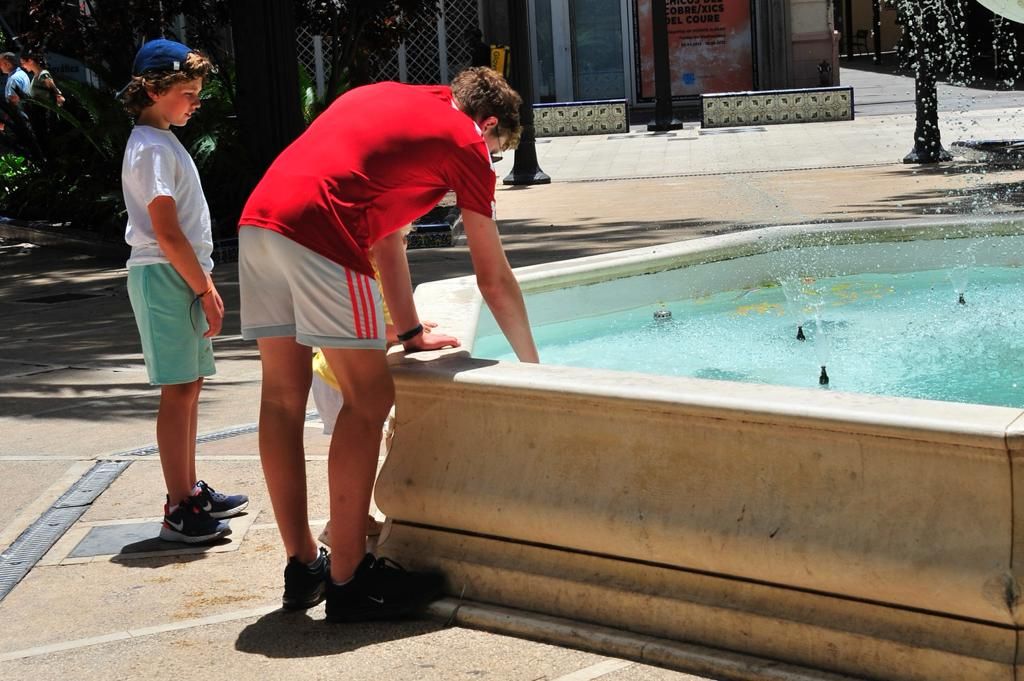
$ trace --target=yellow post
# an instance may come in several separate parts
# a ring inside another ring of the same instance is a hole
[[[491,45],[490,49],[491,63],[491,68],[500,73],[507,79],[510,72],[510,47],[502,45]]]

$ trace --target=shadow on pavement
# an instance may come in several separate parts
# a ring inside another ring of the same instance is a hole
[[[1024,180],[999,182],[999,174],[1021,170],[1012,166],[969,163],[928,166],[908,166],[890,172],[896,186],[901,186],[900,181],[916,176],[939,175],[965,177],[964,185],[945,189],[931,188],[887,196],[884,200],[872,203],[846,204],[831,214],[840,215],[852,209],[863,209],[878,214],[878,218],[903,217],[909,212],[918,215],[952,214],[961,215],[984,215],[992,213],[1005,213],[1024,209]]]
[[[235,645],[235,650],[271,658],[303,658],[327,656],[348,652],[372,645],[428,634],[445,628],[444,624],[430,620],[407,620],[383,623],[333,624],[320,619],[313,620],[307,612],[293,612],[278,610],[261,617],[241,631]],[[424,674],[429,676],[429,671],[425,669]]]
[[[3,417],[34,418],[71,418],[88,423],[119,420],[128,417],[141,415],[154,419],[159,405],[159,388],[149,385],[144,372],[133,372],[123,382],[81,384],[70,381],[54,381],[46,383],[37,380],[39,375],[26,376],[24,381],[0,380],[0,399]],[[229,399],[233,386],[250,385],[249,380],[208,380],[203,386],[203,401],[207,402],[222,394]]]
[[[211,555],[210,549],[231,543],[232,538],[228,536],[206,544],[194,545],[165,541],[157,537],[148,538],[122,546],[118,554],[111,557],[110,562],[133,568],[159,569],[172,565],[179,565],[204,560]],[[132,555],[142,552],[163,552],[167,555],[155,556],[142,556]]]

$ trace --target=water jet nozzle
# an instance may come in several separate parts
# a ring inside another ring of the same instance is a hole
[[[963,292],[959,293],[958,303],[962,305],[966,305],[966,301]]]
[[[802,325],[798,325],[798,329],[796,337],[797,340],[801,341],[805,341],[806,337],[803,330]]]
[[[828,385],[830,380],[826,370],[826,366],[822,365],[821,368],[821,372],[819,378],[819,385]]]

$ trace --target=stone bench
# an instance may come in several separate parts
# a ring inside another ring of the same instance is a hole
[[[623,99],[537,104],[533,105],[535,137],[547,137],[629,133],[629,114],[627,101]]]
[[[719,93],[701,95],[701,128],[710,128],[834,121],[846,121],[854,119],[854,101],[853,88],[848,86]]]

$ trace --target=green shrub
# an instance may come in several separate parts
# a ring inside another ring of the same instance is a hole
[[[31,174],[31,170],[27,161],[24,157],[11,153],[0,155],[0,192],[7,192],[16,187],[22,182]]]
[[[25,105],[33,124],[41,157],[29,160],[9,153],[0,166],[0,204],[6,217],[70,224],[73,228],[94,233],[112,241],[122,237],[126,218],[120,178],[123,152],[133,123],[111,91],[69,81],[61,84],[67,100],[64,108],[29,100]],[[197,163],[215,227],[215,238],[233,237],[240,209],[257,179],[253,163],[241,141],[231,89],[222,77],[214,77],[204,86],[202,107],[187,127],[174,129]]]

